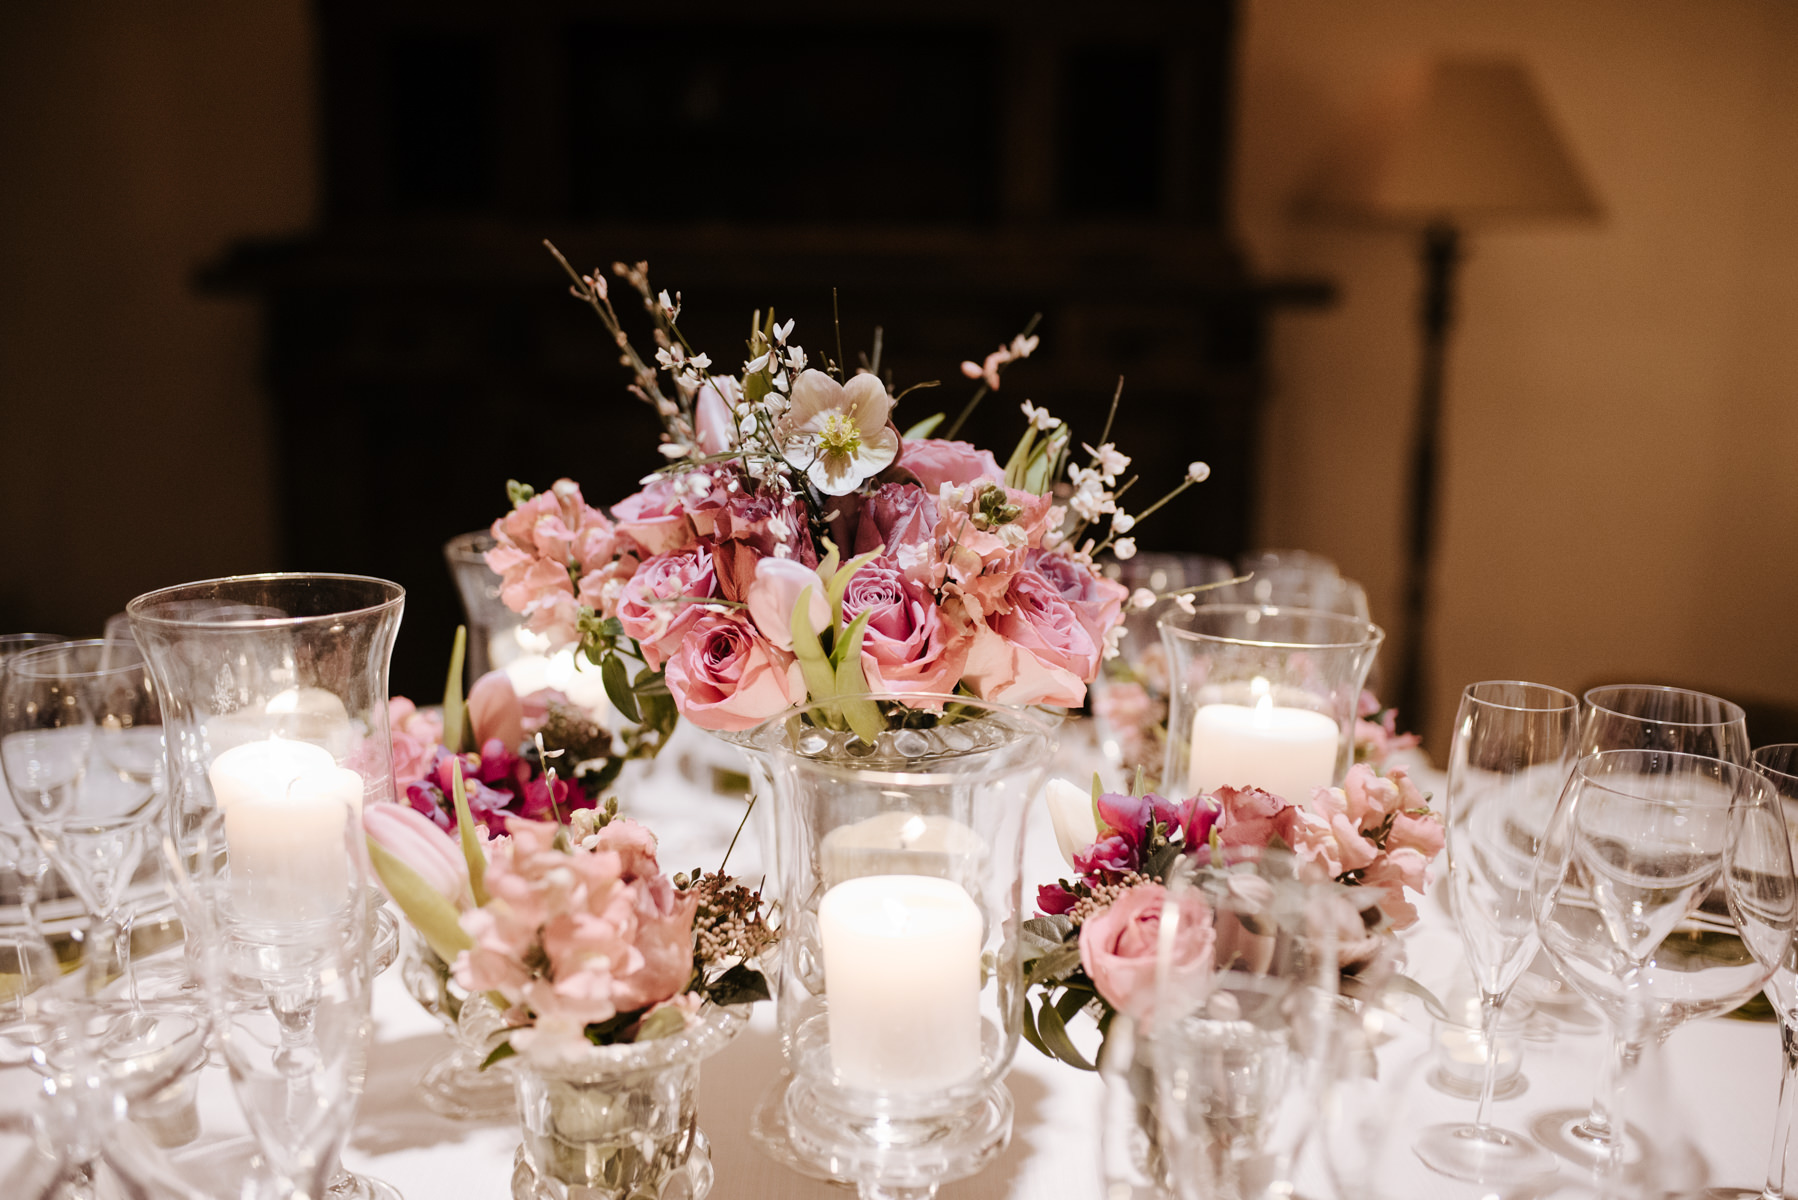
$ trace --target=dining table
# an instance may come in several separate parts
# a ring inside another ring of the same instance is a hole
[[[1666,1194],[1695,1194],[1706,1184],[1758,1185],[1764,1175],[1782,1069],[1778,1027],[1770,1021],[1720,1018],[1683,1025],[1637,1072],[1630,1110],[1659,1164],[1646,1174]],[[374,1032],[365,1090],[342,1160],[351,1170],[384,1181],[408,1200],[495,1200],[509,1195],[519,1131],[515,1120],[456,1121],[433,1114],[418,1097],[419,1075],[449,1048],[448,1033],[406,991],[396,968],[379,977],[374,994]],[[980,1174],[943,1185],[941,1200],[1132,1200],[1132,1187],[1105,1179],[1100,1131],[1106,1090],[1100,1076],[1047,1058],[1021,1040],[1006,1081],[1016,1108],[1010,1145]],[[750,1135],[754,1109],[783,1066],[773,1006],[763,1002],[744,1033],[704,1064],[698,1104],[700,1125],[709,1140],[717,1200],[843,1200],[846,1187],[801,1176],[762,1153]],[[753,883],[764,870],[754,822],[737,838],[746,811],[743,792],[713,787],[721,766],[712,740],[683,734],[626,786],[623,811],[656,831],[665,870],[711,867],[730,850],[730,870]],[[1380,1122],[1390,1143],[1373,1190],[1349,1196],[1333,1186],[1322,1137],[1311,1137],[1300,1161],[1296,1194],[1318,1200],[1365,1195],[1410,1200],[1545,1198],[1591,1177],[1568,1163],[1555,1174],[1510,1189],[1454,1181],[1432,1173],[1408,1150],[1411,1133],[1429,1123],[1471,1120],[1475,1103],[1421,1070]],[[1527,1129],[1546,1112],[1583,1109],[1591,1099],[1610,1040],[1589,1008],[1579,1020],[1533,1020],[1522,1041],[1521,1083],[1494,1102],[1493,1119],[1504,1128]],[[252,1144],[217,1054],[199,1075],[196,1136],[161,1152],[192,1194],[241,1197]],[[27,1065],[0,1068],[0,1200],[33,1197],[49,1168],[32,1128],[42,1082]],[[1470,988],[1439,862],[1416,924],[1401,934],[1407,975],[1438,996]],[[1072,873],[1060,857],[1046,806],[1038,803],[1029,818],[1025,854],[1025,904],[1037,885]],[[1097,753],[1085,722],[1065,725],[1053,771],[1073,779],[1090,779]],[[1408,768],[1440,807],[1444,777],[1414,752]],[[1075,1021],[1075,1039],[1091,1050],[1097,1035]]]

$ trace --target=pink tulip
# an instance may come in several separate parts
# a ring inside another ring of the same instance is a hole
[[[701,386],[696,398],[695,417],[696,441],[702,453],[708,456],[722,454],[735,443],[734,426],[727,401],[717,385],[722,382],[730,392],[735,392],[734,380],[720,377]]]
[[[755,579],[748,589],[746,601],[749,613],[758,631],[773,645],[783,650],[792,648],[791,617],[800,595],[808,585],[812,590],[807,612],[814,632],[822,632],[829,625],[831,618],[829,605],[824,595],[824,584],[817,572],[792,559],[766,557],[757,561]]]
[[[430,886],[459,908],[466,909],[471,899],[467,863],[459,843],[425,816],[406,805],[385,802],[367,805],[362,820],[367,836],[415,872]]]
[[[481,677],[470,690],[465,704],[477,744],[484,745],[488,740],[498,739],[510,750],[515,750],[523,740],[524,711],[522,702],[508,676],[502,671],[491,671]]]

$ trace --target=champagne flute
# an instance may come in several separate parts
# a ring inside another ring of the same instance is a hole
[[[1786,1157],[1794,1111],[1798,1106],[1798,957],[1789,946],[1764,990],[1780,1019],[1784,1070],[1782,1076],[1765,1188],[1713,1188],[1705,1193],[1707,1200],[1783,1200],[1787,1166]],[[1753,753],[1754,763],[1771,782],[1779,794],[1789,830],[1798,834],[1798,743],[1758,747]]]
[[[1728,1012],[1761,988],[1787,950],[1798,915],[1798,882],[1793,879],[1789,837],[1770,781],[1751,768],[1702,756],[1654,750],[1602,751],[1579,760],[1544,834],[1536,872],[1536,920],[1544,949],[1562,976],[1604,1013],[1613,1033],[1613,1052],[1603,1105],[1608,1127],[1601,1164],[1614,1179],[1625,1163],[1621,1105],[1632,1067],[1645,1047],[1687,1020]],[[1740,938],[1749,955],[1706,953],[1701,941],[1722,927]],[[1701,912],[1712,930],[1674,937],[1675,931]]]
[[[1482,1044],[1487,1050],[1479,1102],[1473,1123],[1432,1125],[1421,1132],[1414,1149],[1425,1164],[1441,1174],[1481,1183],[1513,1183],[1554,1169],[1554,1158],[1525,1135],[1493,1126],[1489,1118],[1499,1057],[1494,1050],[1502,1005],[1540,946],[1534,924],[1534,866],[1540,838],[1574,763],[1579,709],[1576,697],[1560,689],[1527,682],[1487,681],[1465,688],[1454,728],[1447,787],[1447,845],[1452,904],[1468,962],[1481,993]]]

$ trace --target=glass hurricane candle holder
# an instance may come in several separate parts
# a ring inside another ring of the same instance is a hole
[[[1048,724],[1029,711],[952,696],[873,696],[888,726],[871,743],[851,730],[839,702],[813,705],[766,722],[749,741],[767,757],[784,909],[777,1011],[788,1075],[762,1107],[772,1119],[757,1123],[766,1149],[807,1172],[856,1184],[864,1197],[931,1197],[939,1184],[979,1172],[1008,1143],[1013,1102],[1000,1081],[1018,1045],[1024,999],[1019,951],[1021,863],[1027,805],[1038,794],[1054,745]],[[784,1138],[784,1147],[766,1147],[769,1135]]]
[[[1316,788],[1340,783],[1353,759],[1354,723],[1360,694],[1384,634],[1378,627],[1356,617],[1322,611],[1251,605],[1210,605],[1188,615],[1172,613],[1159,622],[1169,662],[1172,691],[1162,788],[1165,794],[1187,796],[1225,786],[1254,786],[1300,803]]]

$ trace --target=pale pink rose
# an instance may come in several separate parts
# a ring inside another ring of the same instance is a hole
[[[1213,794],[1221,809],[1214,829],[1224,847],[1260,849],[1267,846],[1273,838],[1281,836],[1282,826],[1291,823],[1282,816],[1291,807],[1284,799],[1262,789],[1251,787],[1219,787]]]
[[[621,818],[612,820],[582,841],[582,848],[589,851],[609,851],[619,855],[621,875],[627,882],[658,876],[660,872],[656,854],[657,840],[653,832],[634,820]]]
[[[474,733],[476,744],[483,745],[489,740],[498,739],[509,751],[516,752],[524,737],[524,712],[523,705],[508,676],[502,671],[492,671],[480,677],[469,691],[466,702],[467,714]]]
[[[1328,825],[1336,843],[1335,857],[1339,865],[1337,872],[1362,870],[1377,858],[1380,849],[1363,834],[1363,826],[1352,817],[1353,805],[1345,788],[1322,787],[1315,789],[1308,803],[1309,811]]]
[[[628,538],[642,549],[644,558],[673,552],[691,545],[696,539],[696,531],[679,497],[675,494],[671,480],[664,477],[611,506],[619,535]]]
[[[695,427],[696,441],[701,453],[708,456],[721,454],[731,449],[736,444],[736,429],[730,410],[740,395],[736,381],[726,375],[713,378],[702,384],[695,398]]]
[[[680,714],[701,729],[745,730],[801,701],[807,693],[797,660],[768,642],[749,621],[739,616],[707,613],[693,627],[665,666],[666,681]]]
[[[1101,996],[1116,1009],[1142,1022],[1152,1022],[1155,1005],[1161,919],[1169,894],[1161,884],[1143,883],[1126,891],[1114,903],[1082,924],[1079,940],[1081,964]],[[1215,968],[1213,953],[1216,941],[1213,916],[1197,888],[1183,891],[1178,902],[1179,923],[1169,959],[1170,981],[1186,999],[1197,1002],[1209,992]]]
[[[842,612],[845,626],[863,613],[869,614],[862,641],[863,672],[871,690],[898,693],[947,693],[953,691],[961,677],[972,639],[972,631],[948,621],[928,590],[907,581],[897,569],[875,562],[862,566],[845,589]]]
[[[927,492],[935,496],[942,483],[965,485],[980,479],[1002,484],[1005,473],[991,452],[964,442],[930,438],[905,440],[897,464],[916,476]]]
[[[1084,702],[1086,684],[1071,671],[1051,665],[1012,643],[987,624],[971,624],[972,638],[963,672],[963,681],[976,696],[989,701],[1022,705],[1042,704],[1073,708]]]
[[[1035,571],[1058,589],[1094,642],[1102,647],[1108,632],[1122,620],[1122,605],[1127,598],[1129,589],[1062,554],[1036,549],[1025,555],[1025,568]]]
[[[629,885],[635,904],[635,931],[632,969],[614,974],[612,999],[619,1011],[632,1011],[666,1001],[681,991],[692,974],[694,953],[694,920],[699,900],[697,893],[677,891],[666,877],[658,875]]]
[[[368,837],[418,874],[430,887],[459,908],[467,909],[471,901],[467,862],[459,843],[424,815],[401,803],[378,802],[367,805],[362,816],[363,829]]]
[[[1009,610],[988,619],[993,630],[1021,651],[1032,656],[1045,665],[1069,672],[1084,685],[1095,676],[1101,657],[1102,642],[1093,639],[1058,589],[1034,570],[1021,570],[1013,576],[1005,597]]]
[[[637,640],[650,669],[658,669],[705,610],[703,606],[680,597],[713,597],[717,591],[712,556],[704,546],[647,558],[622,590],[615,614],[627,635]]]
[[[747,610],[760,634],[781,651],[790,651],[792,647],[791,618],[800,596],[807,587],[811,589],[807,613],[814,632],[821,634],[831,624],[831,612],[824,583],[816,571],[792,559],[765,557],[756,561],[754,579],[746,591]]]

